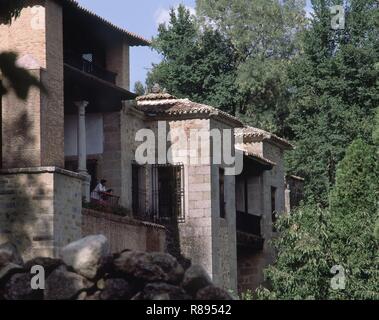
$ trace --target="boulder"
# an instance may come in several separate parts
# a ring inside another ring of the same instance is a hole
[[[193,265],[185,272],[184,277],[182,283],[182,287],[189,293],[194,297],[195,297],[199,290],[200,290],[208,286],[212,285],[212,282],[208,274],[204,269],[204,268],[198,265]]]
[[[232,296],[224,290],[215,286],[211,285],[201,289],[197,292],[196,296],[196,300],[233,300]]]
[[[131,286],[126,280],[119,278],[121,279],[111,279],[105,280],[104,284],[104,288],[101,293],[100,295],[100,299],[103,300],[127,300],[131,299],[133,295],[133,291]]]
[[[63,260],[65,264],[71,267],[78,273],[89,279],[94,279],[96,276],[100,267],[102,258],[108,255],[109,251],[109,245],[108,241],[106,237],[102,235],[97,235],[93,236],[90,236],[69,244],[61,250],[62,261]]]
[[[142,295],[138,298],[141,300],[187,300],[192,299],[182,288],[165,283],[152,283],[146,285],[142,292]]]
[[[25,263],[24,269],[28,271],[29,272],[33,266],[41,266],[44,268],[45,272],[45,276],[48,277],[51,273],[53,271],[60,266],[64,264],[62,260],[44,257],[38,257],[40,258],[35,258]]]
[[[84,277],[78,274],[71,272],[69,272],[65,266],[61,266],[56,269],[47,277],[46,282],[46,288],[44,292],[44,296],[45,300],[68,300],[76,298],[81,292],[93,287],[93,283]]]
[[[5,283],[13,274],[22,272],[24,269],[20,266],[12,263],[8,263],[8,264],[2,267],[0,267],[0,287],[2,287]]]
[[[86,298],[85,299],[85,300],[96,301],[101,300],[100,295],[101,295],[101,291],[96,291],[92,294],[87,294]]]
[[[174,284],[180,284],[183,278],[184,274],[184,270],[183,268],[174,257],[169,254],[156,252],[157,253],[150,253],[152,263],[159,266],[167,275],[168,277],[168,282]]]
[[[136,279],[141,281],[148,282],[167,282],[170,278],[158,264],[154,264],[151,254],[142,252],[127,252],[123,252],[119,257],[114,260],[114,264],[116,272],[124,273],[127,277]]]
[[[9,242],[0,245],[0,267],[7,265],[9,263],[13,263],[19,265],[24,265],[23,260],[16,247],[16,246]]]
[[[31,286],[31,282],[33,277],[33,275],[29,273],[19,273],[15,274],[10,278],[5,287],[5,291],[4,296],[6,300],[43,300],[43,290],[33,290]]]

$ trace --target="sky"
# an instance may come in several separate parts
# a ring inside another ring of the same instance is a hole
[[[184,4],[189,10],[194,13],[196,0],[105,0],[77,0],[83,7],[87,8],[118,26],[142,36],[148,39],[150,39],[157,34],[158,24],[169,21],[169,12],[171,7],[176,7],[180,4]],[[134,82],[139,81],[145,83],[146,76],[153,63],[159,63],[161,59],[159,55],[147,47],[131,47],[131,90],[134,90]],[[307,6],[309,9],[309,2]]]

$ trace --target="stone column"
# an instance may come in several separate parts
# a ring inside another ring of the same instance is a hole
[[[88,105],[88,101],[79,101],[74,103],[78,108],[78,117],[77,138],[77,142],[78,164],[78,173],[85,177],[83,181],[83,189],[82,195],[86,201],[90,202],[90,184],[91,178],[88,174],[87,169],[87,159],[86,136],[86,108]]]
[[[288,185],[287,184],[285,191],[285,213],[289,214],[291,211],[291,191]]]

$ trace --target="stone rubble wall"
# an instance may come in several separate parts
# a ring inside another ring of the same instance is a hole
[[[233,300],[229,293],[213,285],[211,280],[206,271],[199,265],[182,266],[172,255],[157,252],[151,253],[125,250],[111,255],[108,239],[103,235],[92,235],[69,244],[61,250],[60,259],[43,258],[39,257],[24,263],[12,242],[0,246],[0,300],[195,300]],[[36,274],[31,274],[31,269],[35,266],[39,266],[38,283],[41,287],[32,289],[31,283]],[[41,266],[44,274],[40,274]]]

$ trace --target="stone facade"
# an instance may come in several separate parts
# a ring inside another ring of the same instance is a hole
[[[48,94],[33,88],[26,101],[19,100],[11,93],[2,98],[2,153],[1,158],[4,171],[0,173],[0,240],[9,237],[20,247],[27,259],[35,255],[46,256],[57,256],[60,247],[84,235],[103,232],[110,240],[114,252],[126,249],[153,251],[163,251],[164,233],[161,227],[85,210],[82,222],[81,215],[83,176],[60,169],[66,161],[77,162],[79,153],[82,164],[89,160],[96,160],[97,179],[108,179],[108,185],[120,199],[120,205],[133,212],[133,167],[136,151],[141,142],[136,141],[136,133],[141,129],[151,129],[155,139],[162,123],[170,140],[165,146],[153,145],[155,164],[180,166],[183,171],[180,178],[181,196],[180,220],[177,225],[177,240],[181,253],[197,264],[201,264],[217,285],[237,292],[237,282],[239,290],[254,289],[264,281],[263,269],[275,260],[275,253],[267,242],[276,235],[273,229],[272,203],[279,214],[285,211],[284,151],[290,148],[284,140],[256,128],[243,143],[235,143],[233,134],[229,148],[232,157],[236,147],[255,155],[267,165],[272,167],[248,178],[246,195],[244,181],[225,173],[229,166],[223,161],[215,161],[224,149],[213,150],[212,130],[232,130],[243,125],[239,120],[215,108],[174,97],[167,93],[158,92],[137,98],[137,102],[121,102],[127,96],[130,85],[129,74],[129,46],[148,42],[118,29],[109,37],[97,39],[100,54],[104,60],[104,68],[117,74],[114,82],[86,75],[80,68],[76,71],[76,81],[90,77],[96,88],[103,88],[111,102],[100,103],[90,112],[101,117],[101,133],[93,143],[101,146],[100,151],[89,154],[84,151],[99,149],[87,147],[83,129],[80,136],[80,152],[64,156],[64,145],[73,146],[73,141],[65,141],[64,121],[74,114],[77,118],[77,109],[72,109],[76,96],[67,103],[67,82],[63,40],[65,11],[58,1],[30,1],[12,25],[0,25],[0,50],[15,50],[20,56],[19,62],[45,84]],[[237,245],[237,211],[242,211],[247,198],[249,204],[246,212],[260,217],[261,236],[265,240],[262,250],[242,250]],[[150,164],[144,166],[139,178],[139,188],[143,190],[143,213],[158,219],[159,193],[157,180],[159,169]],[[190,141],[191,129],[201,130],[205,135],[200,156],[201,146],[193,146]],[[80,14],[88,14],[101,26],[104,21],[82,10]],[[83,108],[81,112],[82,129],[87,117]],[[183,137],[184,144],[177,143],[173,137]],[[79,100],[84,107],[87,91]],[[171,159],[160,159],[162,150]],[[74,139],[72,135],[66,134],[67,139]],[[113,28],[108,24],[105,31]],[[78,49],[79,58],[83,53]]]
[[[117,73],[116,84],[120,87],[130,91],[130,49],[129,44],[121,38],[117,41],[113,41],[111,45],[108,46],[107,51],[106,61],[107,69],[116,73]]]
[[[58,257],[59,249],[69,243],[80,238],[82,234],[81,229],[81,177],[77,174],[53,167],[40,168],[2,170],[0,174],[1,187],[0,196],[0,232],[3,237],[2,241],[11,241],[16,244],[25,259],[29,259],[35,256]]]
[[[239,246],[237,255],[238,275],[238,283],[239,291],[254,290],[265,283],[263,270],[275,261],[276,254],[274,249],[270,244],[270,240],[277,236],[274,226],[274,217],[286,212],[285,197],[286,188],[285,181],[284,152],[290,148],[289,143],[279,141],[269,138],[254,137],[253,139],[247,135],[244,139],[244,143],[237,146],[250,153],[258,156],[269,161],[273,164],[272,169],[263,171],[258,175],[249,177],[247,181],[248,203],[249,204],[248,213],[261,217],[260,230],[261,228],[261,236],[264,240],[263,247],[257,250],[245,250],[247,249]],[[242,178],[237,185],[237,209],[243,212],[245,199],[240,195],[244,194],[244,181]]]
[[[102,155],[102,159],[101,172],[99,169],[98,177],[107,179],[109,187],[114,190],[114,194],[121,195],[122,183],[122,175],[119,174],[122,170],[121,165],[121,120],[121,116],[120,112],[115,112],[113,113],[107,113],[103,114],[104,138],[104,151]]]
[[[2,158],[3,168],[47,166],[54,166],[63,167],[64,127],[63,116],[64,112],[63,101],[63,55],[62,24],[62,9],[55,1],[42,2],[34,1],[35,6],[30,6],[23,9],[19,17],[10,25],[0,25],[0,50],[13,51],[18,54],[20,64],[31,71],[34,75],[41,79],[49,94],[47,95],[36,89],[32,89],[31,93],[26,101],[21,101],[12,93],[3,97],[2,102]]]

